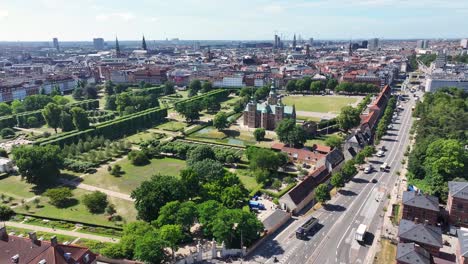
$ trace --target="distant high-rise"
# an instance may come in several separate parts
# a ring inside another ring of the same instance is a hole
[[[121,55],[119,42],[117,37],[116,36],[115,47],[116,45],[115,51],[116,49],[116,56],[119,57],[121,56],[119,55]]]
[[[416,46],[416,48],[423,49],[427,49],[429,46],[429,40],[418,40]]]
[[[60,51],[59,42],[58,43],[58,38],[53,38],[53,44],[54,48],[58,51]]]
[[[292,45],[293,49],[296,49],[297,42],[296,41],[296,36],[294,33],[293,41]]]
[[[460,43],[460,46],[464,49],[468,49],[468,39],[462,39]]]
[[[142,48],[143,50],[147,50],[147,46],[146,41],[144,36],[143,34],[142,43]]]
[[[372,51],[375,51],[379,49],[379,39],[377,38],[373,38],[368,41],[368,49]]]
[[[314,38],[310,38],[309,41],[309,45],[312,46],[313,46]]]
[[[368,41],[366,40],[365,40],[361,42],[361,46],[359,47],[366,49],[367,49],[368,45]]]
[[[278,49],[279,45],[278,40],[278,35],[275,34],[274,37],[274,49]]]
[[[93,39],[94,49],[97,50],[104,50],[104,39],[102,38],[95,38]]]

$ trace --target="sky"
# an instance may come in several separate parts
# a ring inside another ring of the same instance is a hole
[[[113,40],[116,36],[121,40],[139,40],[144,33],[147,40],[158,40],[177,38],[184,40],[271,40],[276,32],[285,39],[292,39],[293,34],[301,35],[303,39],[361,39],[377,37],[384,39],[427,38],[459,38],[468,37],[468,0],[283,0],[270,1],[266,0],[83,0],[0,0],[0,41],[49,41],[55,36],[61,41],[89,41],[96,37],[102,37],[106,40]]]

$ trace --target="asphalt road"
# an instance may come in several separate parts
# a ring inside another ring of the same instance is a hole
[[[366,174],[360,172],[326,205],[321,209],[314,212],[310,211],[299,217],[294,219],[285,227],[274,234],[254,251],[245,261],[252,263],[274,263],[274,257],[281,263],[315,263],[319,264],[336,263],[371,263],[369,251],[371,245],[377,241],[375,237],[376,231],[382,227],[384,213],[383,208],[388,195],[397,182],[398,177],[395,173],[402,168],[401,160],[409,142],[409,132],[412,123],[411,108],[415,103],[410,94],[410,100],[402,104],[405,109],[400,112],[397,120],[381,141],[379,147],[383,145],[387,148],[384,158],[372,157],[369,161],[375,169],[372,173]],[[306,240],[300,240],[295,237],[295,230],[312,216],[317,217],[320,221],[320,228]],[[365,243],[361,245],[354,238],[355,231],[361,222],[369,227]],[[380,172],[379,167],[384,161],[390,165],[390,170],[386,172]],[[372,182],[375,178],[376,182]]]

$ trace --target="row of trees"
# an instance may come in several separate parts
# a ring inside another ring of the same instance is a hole
[[[200,80],[196,79],[190,82],[188,89],[188,96],[191,97],[196,96],[199,92],[204,93],[206,93],[212,91],[213,89],[212,83],[208,81],[204,81],[203,84]]]
[[[48,126],[54,129],[57,134],[57,128],[61,128],[63,132],[74,130],[72,129],[83,130],[89,128],[89,121],[88,116],[85,110],[79,107],[74,107],[70,109],[65,106],[61,106],[54,103],[48,103],[42,111],[43,116]]]
[[[375,134],[377,139],[381,139],[387,130],[389,125],[391,124],[391,122],[396,106],[396,99],[397,98],[393,97],[388,101],[388,103],[385,109],[384,113],[377,126]]]
[[[368,94],[377,93],[381,90],[380,89],[379,87],[373,84],[360,83],[356,83],[342,82],[335,88],[335,92],[339,93],[354,94]]]
[[[211,112],[216,112],[221,109],[220,100],[227,97],[230,91],[225,91],[217,91],[189,99],[175,104],[175,109],[178,113],[186,118],[187,122],[192,122],[200,118],[200,112],[204,110]]]
[[[326,80],[311,80],[313,79],[309,77],[305,77],[301,79],[295,79],[289,80],[287,84],[286,85],[286,90],[289,92],[310,92],[314,94],[319,94],[317,93],[325,92],[326,89],[331,90],[335,90],[336,86],[338,85],[338,81],[334,78],[330,78]]]
[[[242,153],[240,151],[228,148],[222,147],[214,147],[207,151],[205,147],[202,148],[203,145],[178,141],[172,141],[174,142],[169,142],[158,145],[151,146],[151,148],[156,148],[155,152],[160,153],[169,153],[174,155],[181,159],[187,160],[187,163],[192,163],[192,159],[198,161],[202,159],[198,157],[201,157],[215,160],[221,163],[226,163],[231,164],[239,162],[241,158]],[[214,153],[214,155],[208,155],[205,153]]]
[[[468,180],[468,159],[467,152],[463,149],[467,139],[466,132],[466,124],[468,123],[467,102],[467,93],[460,89],[451,88],[441,90],[434,93],[425,93],[423,101],[418,103],[415,109],[414,114],[419,120],[415,122],[415,136],[416,143],[409,156],[408,168],[409,172],[409,181],[425,192],[429,194],[438,196],[443,201],[447,200],[448,186],[447,182],[453,180]]]
[[[263,148],[252,147],[248,147],[245,153],[249,161],[249,167],[255,178],[258,183],[267,184],[271,184],[278,175],[278,169],[288,163],[288,158],[286,154],[282,152],[276,152],[272,150]]]

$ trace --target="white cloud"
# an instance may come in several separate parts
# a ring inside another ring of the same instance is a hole
[[[263,11],[269,14],[278,14],[283,12],[284,11],[284,7],[278,4],[271,4],[264,7],[263,6]]]
[[[9,13],[7,10],[0,10],[0,19],[2,19],[8,17]]]
[[[134,19],[135,17],[133,13],[128,12],[124,12],[122,13],[114,13],[104,14],[100,14],[96,16],[96,20],[101,21],[107,21],[116,19],[125,21],[129,21]]]

